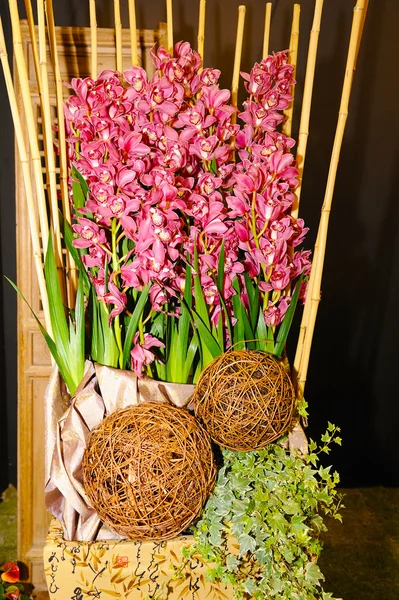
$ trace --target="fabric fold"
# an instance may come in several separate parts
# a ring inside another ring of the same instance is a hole
[[[179,407],[188,407],[194,391],[194,385],[159,382],[149,378],[138,379],[133,372],[91,363],[87,360],[84,377],[73,398],[69,397],[65,386],[56,368],[52,371],[45,395],[46,417],[46,470],[45,503],[50,513],[60,521],[64,532],[64,539],[82,541],[122,539],[120,535],[102,523],[96,511],[91,507],[83,487],[81,465],[89,433],[107,416],[118,409],[146,402],[167,402]]]

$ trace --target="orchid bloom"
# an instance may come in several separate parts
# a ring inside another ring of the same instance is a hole
[[[153,312],[163,312],[171,302],[174,315],[178,315],[184,291],[187,265],[193,268],[194,250],[198,258],[198,274],[212,325],[225,326],[224,309],[233,323],[236,319],[233,300],[239,285],[241,302],[248,308],[244,275],[257,282],[266,326],[275,327],[281,323],[290,300],[285,291],[290,283],[310,270],[310,253],[301,249],[307,230],[302,219],[293,219],[290,214],[298,181],[298,171],[291,149],[296,142],[276,129],[283,119],[283,111],[291,101],[294,68],[289,64],[287,52],[276,53],[255,64],[250,73],[241,73],[249,96],[237,118],[240,124],[233,122],[236,109],[230,104],[230,91],[219,87],[220,70],[205,68],[199,74],[200,56],[186,41],[175,45],[174,57],[161,46],[150,51],[156,70],[151,80],[143,68],[134,66],[121,74],[111,70],[104,70],[95,81],[90,78],[71,80],[72,95],[66,100],[65,112],[69,159],[87,183],[88,193],[84,205],[74,215],[73,230],[77,236],[72,245],[82,250],[82,259],[99,300],[110,306],[110,324],[132,304],[136,293],[150,283],[149,304]],[[163,347],[163,342],[151,335],[149,329],[133,340],[132,367],[139,376],[154,359],[153,347]],[[224,254],[223,290],[216,285],[222,246]],[[303,282],[300,294],[305,294],[307,284]],[[220,292],[225,303],[222,310]]]
[[[154,347],[162,348],[166,346],[160,340],[149,334],[144,334],[144,343],[139,343],[139,336],[137,332],[133,341],[134,346],[130,354],[131,354],[132,366],[134,371],[140,379],[143,375],[143,367],[152,363],[155,359],[155,354],[150,349]]]

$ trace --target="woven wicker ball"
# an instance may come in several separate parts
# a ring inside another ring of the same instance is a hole
[[[124,536],[138,540],[166,540],[176,536],[187,528],[199,515],[215,482],[216,470],[210,437],[196,419],[185,410],[161,403],[148,403],[119,410],[106,417],[90,434],[82,465],[84,487],[92,505],[103,521]]]
[[[277,439],[289,428],[292,419],[295,397],[291,381],[283,364],[267,353],[255,350],[231,350],[214,359],[204,370],[200,376],[193,399],[195,414],[201,421],[214,441],[222,447],[236,451],[247,451],[260,449]]]

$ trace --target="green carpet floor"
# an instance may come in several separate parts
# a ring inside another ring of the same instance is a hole
[[[17,557],[17,550],[16,546],[17,534],[17,492],[15,488],[11,486],[2,494],[0,505],[0,565],[2,565],[8,561],[16,561]]]
[[[326,576],[325,589],[333,593],[334,597],[350,600],[399,600],[399,489],[377,488],[341,490],[345,495],[346,508],[343,512],[344,521],[343,525],[336,521],[328,522],[329,531],[324,536],[324,548],[320,561],[321,570]],[[16,489],[11,487],[6,491],[0,504],[0,565],[7,560],[16,560],[16,540],[17,530],[16,507]]]
[[[345,600],[399,600],[399,488],[369,488],[342,490],[346,495],[344,502],[346,507],[343,511],[343,525],[336,521],[328,522],[329,531],[324,536],[324,546],[319,565],[326,578],[325,589]]]

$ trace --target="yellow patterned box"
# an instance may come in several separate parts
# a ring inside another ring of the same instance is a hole
[[[122,540],[114,540],[87,542],[64,541],[62,534],[62,528],[57,520],[53,518],[44,550],[44,565],[50,600],[82,600],[89,599],[110,600],[115,598],[137,600],[205,600],[218,600],[233,599],[233,588],[219,583],[211,583],[206,580],[207,565],[195,556],[184,569],[184,573],[175,578],[173,568],[182,565],[181,548],[190,544],[193,537],[181,535],[172,540],[160,542],[138,542]]]

